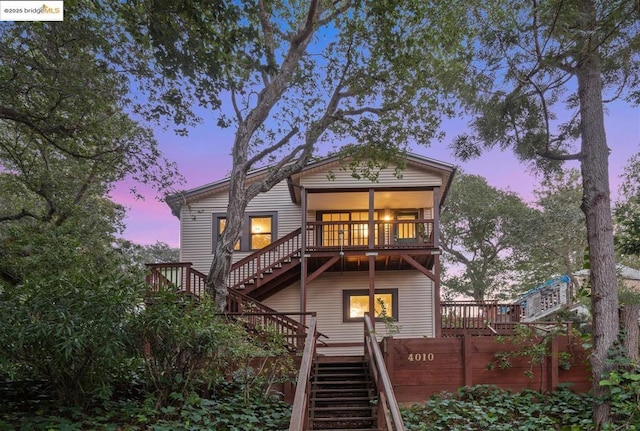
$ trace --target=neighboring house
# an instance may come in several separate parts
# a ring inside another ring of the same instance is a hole
[[[521,308],[521,322],[532,322],[548,319],[559,310],[566,309],[581,314],[589,314],[588,308],[576,301],[576,295],[581,288],[587,288],[590,274],[588,268],[573,273],[569,276],[565,275],[551,279],[526,292],[515,301]],[[625,287],[640,294],[640,271],[623,265],[616,265],[618,276]]]
[[[395,321],[395,338],[435,337],[440,335],[439,234],[439,214],[455,171],[454,165],[410,154],[399,179],[394,165],[383,170],[376,182],[354,178],[349,171],[341,169],[338,158],[326,158],[309,164],[300,172],[253,199],[247,207],[242,235],[237,245],[228,285],[280,312],[316,312],[318,331],[328,336],[325,354],[362,354],[363,332],[363,313],[373,307],[379,317],[383,313]],[[182,262],[192,262],[194,269],[208,273],[215,244],[225,226],[229,183],[226,179],[172,196],[167,201],[173,212],[180,220],[180,257]],[[266,168],[251,173],[247,182],[258,180],[268,172]],[[375,332],[385,335],[386,325],[379,319]]]

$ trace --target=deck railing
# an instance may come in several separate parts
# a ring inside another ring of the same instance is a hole
[[[434,245],[434,219],[417,219],[415,220],[374,220],[373,225],[373,232],[370,232],[370,225],[368,221],[315,221],[307,223],[306,240],[308,250],[334,249],[339,248],[348,249],[368,247],[370,235],[375,247],[388,249],[397,248],[410,248],[429,247]]]
[[[375,335],[374,328],[369,315],[365,313],[364,320],[364,334],[365,358],[369,363],[371,375],[375,384],[378,397],[378,429],[392,431],[404,431],[405,427],[400,412],[391,381],[386,368],[381,350]]]
[[[309,384],[312,367],[316,354],[316,341],[317,337],[316,332],[316,318],[315,315],[310,318],[307,330],[303,354],[297,381],[296,388],[289,429],[289,431],[303,431],[309,429],[308,412],[310,388]]]
[[[441,302],[442,329],[443,334],[474,330],[486,330],[490,332],[495,332],[499,329],[512,328],[514,324],[520,322],[521,314],[521,308],[519,304],[507,303],[501,303],[490,301],[453,301],[453,302]]]
[[[187,293],[196,296],[204,296],[206,287],[206,276],[198,271],[192,268],[192,263],[180,262],[182,263],[172,263],[150,264],[146,265],[148,270],[146,280],[146,285],[149,292],[157,292],[166,289],[173,289],[181,293]]]

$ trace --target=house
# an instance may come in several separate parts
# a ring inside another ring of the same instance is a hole
[[[504,349],[521,349],[523,345],[505,344],[492,335],[510,335],[521,320],[520,305],[489,302],[444,303],[440,301],[440,278],[439,217],[455,172],[454,165],[410,154],[399,177],[395,165],[381,171],[376,182],[354,178],[335,157],[313,161],[302,170],[251,201],[247,207],[242,234],[236,245],[228,283],[230,287],[226,315],[241,320],[252,328],[268,326],[276,328],[299,360],[300,365],[294,399],[291,430],[333,428],[326,423],[343,424],[349,414],[354,428],[376,429],[390,417],[401,424],[396,401],[410,403],[428,399],[433,394],[475,384],[495,384],[514,391],[527,388],[545,391],[555,389],[561,383],[572,383],[575,390],[586,391],[591,385],[584,360],[587,355],[570,333],[553,340],[547,357],[531,379],[532,366],[526,357],[512,360],[510,370],[486,367]],[[226,179],[171,196],[167,201],[174,215],[180,219],[180,263],[151,264],[147,282],[151,291],[167,286],[191,294],[202,295],[216,242],[225,228],[229,183]],[[575,366],[568,372],[557,363],[561,352],[570,352]],[[267,175],[268,167],[249,173],[248,183]],[[375,320],[364,314],[374,309]],[[354,405],[354,390],[361,394]]]
[[[416,155],[409,155],[399,178],[394,165],[384,169],[376,182],[354,178],[350,171],[342,170],[338,158],[325,158],[309,164],[300,172],[253,199],[247,207],[243,232],[234,252],[234,263],[229,280],[230,287],[261,302],[272,309],[283,312],[316,312],[318,331],[328,336],[322,354],[362,354],[363,338],[362,322],[364,313],[373,308],[378,318],[376,331],[383,335],[388,326],[383,323],[392,319],[396,338],[435,337],[439,335],[439,215],[455,171],[453,165]],[[167,201],[174,215],[180,219],[180,250],[182,262],[190,262],[197,271],[207,274],[215,244],[225,225],[229,181],[225,179],[172,196]],[[266,168],[250,173],[248,182],[258,180],[267,172]]]
[[[521,295],[515,302],[521,307],[521,322],[532,322],[551,319],[558,311],[567,310],[588,317],[590,313],[588,307],[575,299],[581,289],[588,289],[590,272],[587,268],[572,273],[571,276],[564,275],[552,278]],[[616,268],[621,285],[631,291],[640,292],[640,271],[617,263]]]

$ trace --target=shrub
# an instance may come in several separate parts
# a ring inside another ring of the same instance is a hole
[[[42,379],[48,383],[57,399],[64,403],[81,405],[96,396],[106,398],[110,396],[116,381],[129,370],[130,359],[126,353],[128,323],[141,299],[140,286],[127,277],[114,271],[100,274],[83,268],[81,264],[77,269],[71,268],[52,277],[33,279],[26,278],[21,285],[4,285],[0,290],[0,308],[4,311],[0,323],[0,369],[12,379]]]

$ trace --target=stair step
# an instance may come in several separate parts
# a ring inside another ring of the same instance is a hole
[[[313,423],[333,423],[338,422],[342,423],[359,422],[371,422],[375,420],[375,417],[371,415],[372,416],[368,416],[354,417],[355,416],[347,417],[322,417],[318,418],[318,417],[311,419]]]
[[[338,417],[342,416],[343,417],[348,414],[353,414],[356,412],[366,412],[371,413],[372,407],[371,405],[363,405],[359,406],[341,406],[319,407],[311,407],[310,412],[314,418],[319,417],[326,417],[323,415],[329,414],[334,415]]]
[[[314,431],[330,430],[331,431],[381,431],[377,428],[313,428]]]
[[[312,387],[312,392],[317,395],[318,394],[328,394],[337,395],[341,393],[354,393],[352,392],[361,393],[368,393],[373,392],[372,388],[365,387],[347,388],[337,388],[321,387],[323,388]]]
[[[343,377],[341,378],[348,377],[353,377],[366,378],[368,377],[367,373],[361,372],[351,372],[353,371],[347,372],[339,372],[337,373],[332,371],[330,372],[320,372],[315,375],[315,377]]]
[[[365,402],[369,403],[372,397],[368,396],[358,397],[353,396],[349,397],[330,397],[332,398],[326,397],[314,397],[310,399],[316,403],[320,402],[321,403],[334,402],[338,402],[342,404],[346,403]]]

